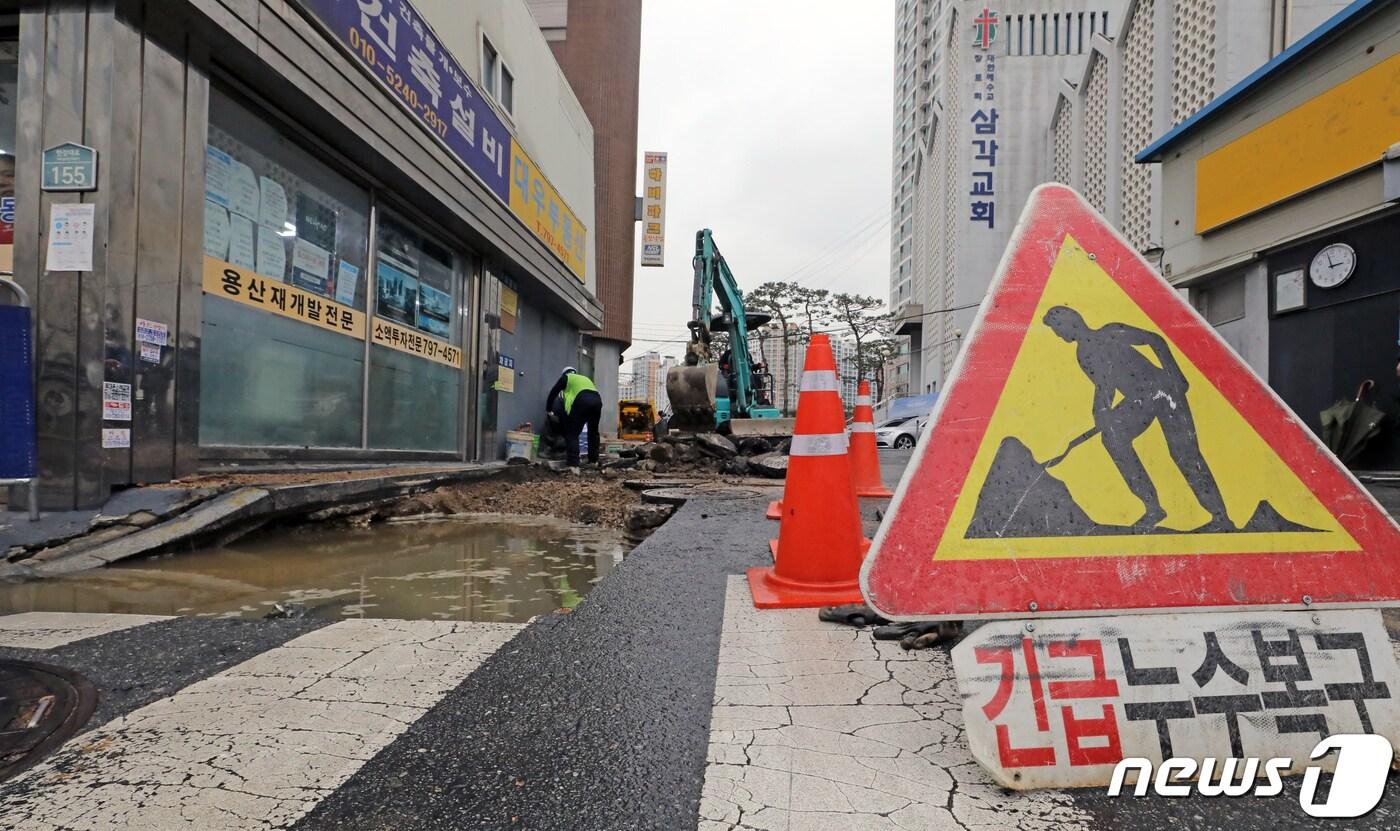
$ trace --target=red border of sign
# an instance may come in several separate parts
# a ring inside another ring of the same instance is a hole
[[[1032,193],[947,388],[904,476],[861,573],[861,587],[870,605],[891,619],[1000,617],[1272,607],[1304,607],[1304,596],[1317,606],[1400,605],[1400,530],[1379,505],[1202,318],[1075,191],[1060,185],[1042,185]],[[1256,554],[1133,555],[1130,581],[1119,573],[1125,559],[1113,556],[933,561],[932,546],[941,538],[1066,235],[1071,233],[1187,358],[1199,368],[1361,546],[1360,552],[1310,551]],[[946,495],[911,502],[912,494]]]

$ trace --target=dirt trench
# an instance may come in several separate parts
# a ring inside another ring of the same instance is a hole
[[[336,520],[355,525],[367,525],[377,521],[434,514],[496,513],[551,516],[580,523],[621,529],[625,528],[628,508],[641,504],[640,494],[623,486],[622,478],[593,472],[576,476],[532,467],[513,481],[498,478],[442,486],[431,491],[371,505],[340,506],[311,515],[312,520]]]

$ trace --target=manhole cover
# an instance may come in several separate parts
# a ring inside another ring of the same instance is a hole
[[[91,716],[96,704],[96,689],[86,678],[63,668],[23,661],[0,660],[0,781],[10,778],[36,763],[77,732]]]

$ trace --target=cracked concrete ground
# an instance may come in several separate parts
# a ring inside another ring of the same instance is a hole
[[[429,621],[349,620],[315,630],[116,719],[76,739],[41,764],[0,788],[0,828],[78,831],[120,828],[161,829],[285,828],[320,802],[519,631],[520,625]]]
[[[168,619],[162,616],[116,614],[49,612],[30,612],[0,616],[0,648],[51,649],[81,640]]]
[[[813,610],[761,611],[753,609],[746,579],[738,575],[729,580],[721,639],[705,781],[700,810],[699,831],[821,831],[936,831],[940,829],[1058,829],[1090,827],[1088,815],[1075,807],[1069,795],[1055,792],[1011,793],[997,787],[973,760],[963,739],[960,701],[947,652],[940,650],[904,651],[894,642],[875,641],[869,631],[819,622]]]

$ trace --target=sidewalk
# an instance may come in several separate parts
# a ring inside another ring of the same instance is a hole
[[[0,578],[48,576],[97,567],[218,532],[235,536],[254,529],[271,520],[346,504],[398,498],[430,490],[445,484],[502,475],[512,468],[502,463],[356,466],[351,468],[276,469],[212,473],[160,485],[133,488],[115,493],[101,509],[45,513],[37,523],[31,523],[23,512],[0,512]]]

